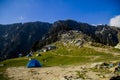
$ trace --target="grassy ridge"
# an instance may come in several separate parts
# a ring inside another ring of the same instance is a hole
[[[38,57],[35,57],[42,62],[44,66],[51,66],[66,65],[70,65],[74,64],[73,65],[77,64],[81,64],[93,62],[102,62],[107,61],[120,60],[120,56],[115,56],[112,54],[101,52],[96,51],[93,49],[85,47],[79,48],[75,46],[70,45],[64,46],[64,45],[60,43],[56,43],[57,49],[55,50],[49,51],[45,53],[42,53],[42,56]]]
[[[52,66],[65,65],[78,64],[82,64],[91,62],[110,61],[116,60],[120,60],[120,56],[115,56],[112,54],[101,52],[95,51],[94,49],[85,47],[79,48],[75,46],[69,45],[65,46],[62,44],[57,42],[56,44],[57,48],[56,50],[52,50],[44,53],[41,53],[40,51],[41,56],[36,57],[35,55],[31,58],[34,58],[40,61],[43,65],[44,66]],[[0,62],[6,64],[7,67],[22,66],[26,66],[27,62],[28,62],[28,58],[24,57],[20,58],[10,59],[2,62]],[[35,54],[40,53],[38,52],[33,53]],[[112,51],[114,51],[113,49]],[[119,51],[118,49],[117,51]]]

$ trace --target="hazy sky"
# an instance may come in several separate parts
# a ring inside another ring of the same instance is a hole
[[[79,22],[84,22],[92,24],[109,24],[110,19],[118,15],[120,15],[120,8],[119,3],[120,5],[120,0],[0,0],[0,24],[9,24],[19,22],[39,21],[46,22],[51,22],[51,23],[57,20],[61,20],[70,19],[77,20]]]

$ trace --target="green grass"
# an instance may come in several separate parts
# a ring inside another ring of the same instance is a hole
[[[93,49],[85,47],[79,48],[75,46],[70,45],[66,46],[63,45],[59,43],[55,44],[57,45],[57,49],[55,50],[49,51],[45,53],[42,54],[42,56],[36,58],[39,60],[43,63],[44,66],[52,66],[67,65],[72,65],[79,64],[77,65],[82,64],[94,62],[102,62],[107,61],[120,60],[120,56],[115,56],[112,54],[102,52],[98,52]]]
[[[1,63],[1,64],[5,64],[5,67],[12,67],[25,66],[28,61],[28,59],[24,57],[22,58],[18,58],[6,60],[2,62]]]
[[[85,73],[82,72],[82,74],[80,71],[76,71],[78,77],[84,79],[85,79],[85,75],[86,77]]]
[[[74,64],[72,65],[76,64],[79,64],[85,62],[83,63],[88,63],[86,62],[90,59],[89,58],[83,57],[75,57],[61,56],[53,56],[55,57],[50,57],[38,58],[43,64],[45,66],[56,66],[63,65],[67,65]],[[46,62],[42,60],[45,60],[43,59],[48,60]]]
[[[114,48],[112,48],[111,51],[112,51],[120,53],[120,49]]]
[[[5,67],[0,67],[0,80],[8,80],[7,75],[4,74],[6,69]]]
[[[43,65],[44,66],[57,66],[62,65],[81,64],[93,62],[107,61],[120,60],[120,56],[115,56],[112,54],[102,52],[98,52],[91,48],[84,47],[80,48],[79,48],[75,46],[69,45],[65,46],[62,44],[57,42],[56,44],[57,48],[56,50],[52,50],[44,53],[41,53],[41,56],[37,57],[35,55],[31,58],[35,58],[40,61]],[[28,58],[24,57],[20,58],[11,59],[1,62],[1,64],[3,63],[8,67],[26,66],[27,62],[28,62]],[[37,53],[39,52],[35,52],[35,54]]]

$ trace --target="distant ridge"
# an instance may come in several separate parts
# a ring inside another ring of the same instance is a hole
[[[73,20],[60,20],[53,23],[53,24],[45,22],[36,22],[20,23],[5,25],[0,25],[0,59],[2,60],[10,58],[18,57],[18,56],[19,53],[23,53],[25,55],[31,50],[37,50],[48,44],[49,44],[58,40],[58,34],[62,31],[76,30],[80,31],[84,34],[91,37],[92,41],[104,44],[104,45],[113,46],[117,45],[119,43],[120,39],[120,29],[116,27],[112,27],[107,25],[101,25],[95,26],[85,23],[78,22]]]

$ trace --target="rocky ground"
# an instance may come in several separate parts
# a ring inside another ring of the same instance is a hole
[[[11,80],[111,80],[109,79],[113,76],[116,76],[120,74],[114,72],[115,67],[108,68],[104,68],[100,69],[100,65],[103,63],[99,62],[101,63],[95,63],[83,65],[77,66],[62,66],[50,67],[34,68],[18,67],[12,67],[7,69],[6,72],[6,73],[10,79]]]

